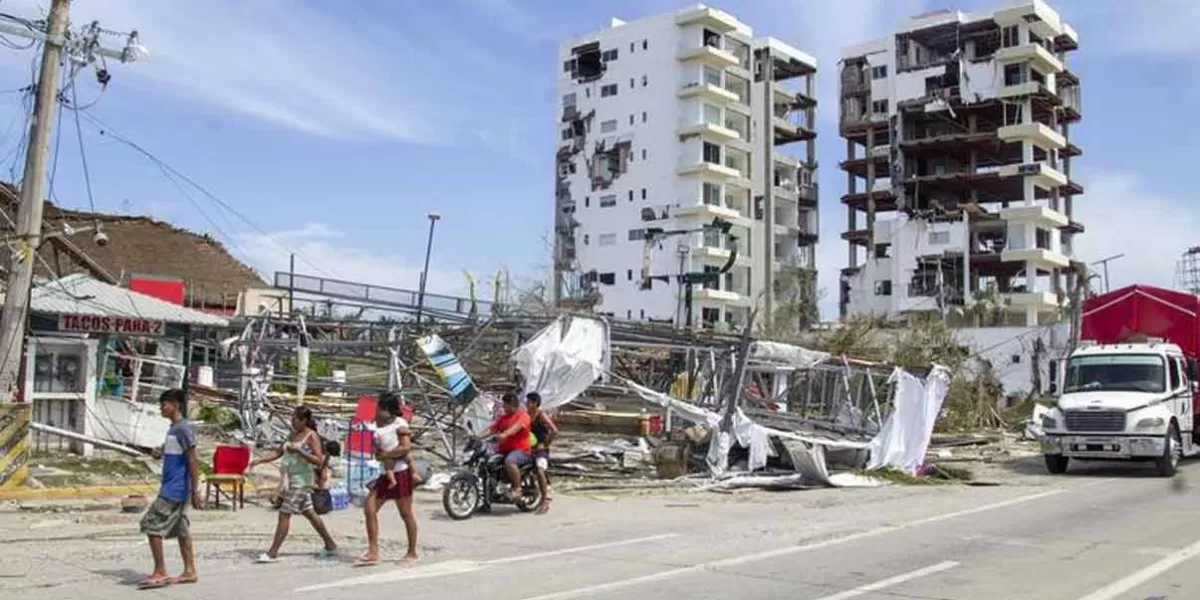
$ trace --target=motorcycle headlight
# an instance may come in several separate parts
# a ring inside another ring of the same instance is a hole
[[[1053,416],[1047,415],[1043,415],[1041,419],[1041,425],[1043,429],[1055,429],[1058,427],[1057,420]]]
[[[1136,424],[1136,429],[1153,429],[1160,428],[1165,425],[1165,420],[1161,417],[1149,417],[1138,420]]]

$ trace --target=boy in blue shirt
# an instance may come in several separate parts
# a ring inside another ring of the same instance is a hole
[[[147,534],[154,561],[154,572],[138,584],[142,588],[157,588],[172,584],[195,583],[198,579],[186,511],[189,500],[195,508],[201,509],[196,441],[193,427],[183,416],[181,407],[184,399],[182,390],[172,389],[160,395],[160,413],[171,422],[163,446],[154,452],[156,458],[162,457],[162,480],[158,495],[141,520],[141,532]],[[163,538],[178,538],[184,569],[178,577],[170,577],[165,569]]]

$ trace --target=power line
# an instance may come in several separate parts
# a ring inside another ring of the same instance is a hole
[[[84,177],[85,185],[90,207],[92,212],[96,213],[97,209],[94,199],[90,177],[90,173],[82,134],[82,129],[80,123],[80,110],[73,110],[74,118]],[[77,106],[77,98],[76,87],[73,77],[70,85],[72,97],[71,102],[73,106]],[[59,112],[61,117],[62,111]]]
[[[334,276],[298,252],[281,243],[272,235],[259,226],[255,222],[209,190],[138,144],[117,133],[111,128],[92,115],[85,112],[81,116],[99,128],[100,135],[105,135],[130,147],[150,160],[160,167],[194,188],[218,206],[231,214],[280,248],[294,255],[307,265],[323,275],[330,277]]]

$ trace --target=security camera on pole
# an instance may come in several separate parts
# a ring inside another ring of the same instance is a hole
[[[125,49],[113,50],[101,47],[98,39],[101,32],[98,23],[90,23],[77,35],[68,33],[70,0],[52,0],[46,31],[41,31],[32,24],[22,27],[9,23],[0,23],[0,33],[43,41],[43,54],[37,83],[17,218],[16,243],[22,251],[12,252],[3,310],[0,316],[0,398],[14,399],[18,381],[28,314],[28,306],[35,256],[43,239],[42,229],[45,171],[49,150],[50,131],[55,111],[59,65],[65,51],[72,64],[90,64],[99,56],[130,62],[143,58],[147,52],[138,42],[136,33],[129,34]],[[102,69],[97,75],[103,84],[110,75]]]

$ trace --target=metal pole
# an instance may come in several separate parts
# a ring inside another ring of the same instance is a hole
[[[56,102],[56,89],[65,30],[68,22],[69,0],[53,0],[49,16],[48,36],[45,42],[31,123],[17,219],[17,234],[23,237],[25,252],[12,252],[3,310],[0,320],[0,394],[12,399],[17,382],[28,315],[29,294],[32,282],[34,256],[41,241],[46,162],[48,157],[50,134]]]
[[[292,314],[294,307],[294,294],[295,262],[295,254],[291,253],[289,260],[288,303],[286,314]]]
[[[430,224],[427,240],[427,247],[424,262],[424,266],[421,275],[419,286],[419,292],[416,316],[416,325],[420,324],[422,317],[423,308],[427,276],[429,266],[433,237],[435,224],[440,219],[440,215],[436,213],[429,213],[428,217]]]

